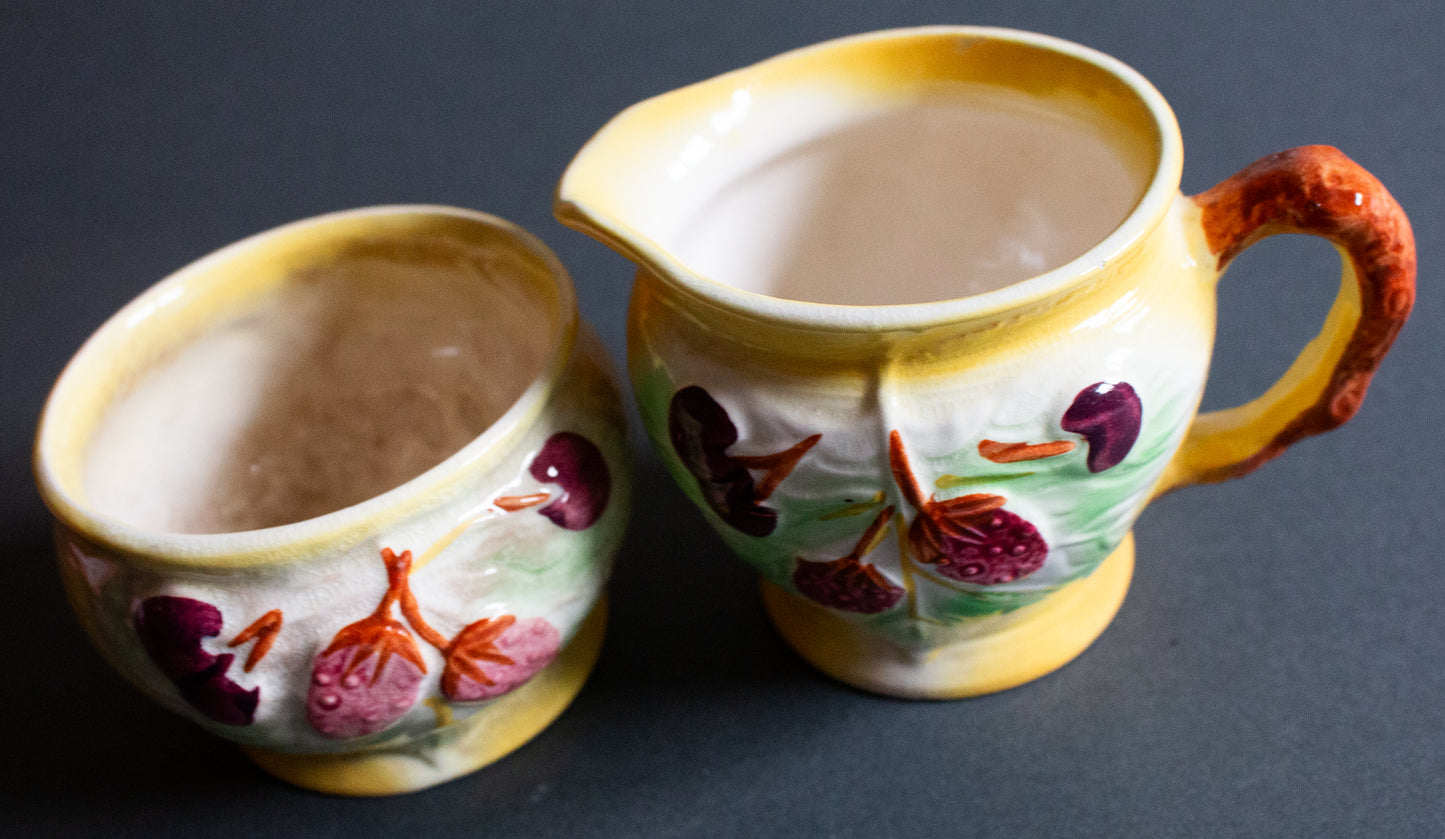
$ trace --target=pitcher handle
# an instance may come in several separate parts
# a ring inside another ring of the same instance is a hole
[[[1328,239],[1341,253],[1343,268],[1340,288],[1319,335],[1305,346],[1288,370],[1263,395],[1241,406],[1198,414],[1156,488],[1156,495],[1194,483],[1221,481],[1245,475],[1301,439],[1336,428],[1354,416],[1362,402],[1371,379],[1414,305],[1416,258],[1413,235],[1405,213],[1377,179],[1337,149],[1327,146],[1302,146],[1262,158],[1211,189],[1192,197],[1199,209],[1205,242],[1221,273],[1242,250],[1268,236],[1283,233],[1307,233]]]

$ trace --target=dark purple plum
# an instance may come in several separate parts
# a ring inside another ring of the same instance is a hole
[[[218,655],[216,662],[207,671],[176,682],[180,695],[191,705],[212,720],[226,725],[243,726],[252,724],[259,702],[260,687],[247,690],[226,676],[234,657],[231,653]]]
[[[555,484],[562,488],[562,495],[538,511],[559,527],[575,531],[587,529],[603,514],[609,500],[611,481],[607,463],[597,446],[581,435],[571,432],[561,432],[551,435],[530,465],[530,474],[539,482]]]
[[[809,561],[798,558],[791,580],[799,593],[820,604],[844,611],[866,614],[880,613],[893,608],[904,596],[906,590],[888,580],[873,565],[862,562],[862,558],[873,551],[884,536],[886,526],[894,514],[894,507],[888,506],[876,517],[847,556],[831,561]]]
[[[1063,417],[1061,427],[1066,431],[1083,435],[1088,443],[1087,466],[1090,472],[1098,473],[1118,465],[1129,453],[1138,437],[1142,422],[1142,404],[1135,390],[1126,382],[1099,382],[1088,387],[1078,393]]]
[[[202,639],[219,635],[223,624],[223,615],[217,607],[196,599],[170,596],[155,596],[142,601],[135,620],[137,632],[144,647],[168,679],[174,681],[191,677],[211,669],[219,657],[201,648]]]
[[[702,387],[694,385],[679,390],[672,398],[669,408],[669,435],[673,448],[683,465],[696,481],[706,504],[726,523],[746,535],[763,537],[772,533],[777,523],[777,511],[762,504],[796,465],[799,460],[821,437],[815,434],[787,450],[776,454],[757,456],[730,456],[725,451],[739,439],[737,429],[724,408]],[[750,470],[763,471],[762,480],[756,483]]]
[[[1010,582],[1032,573],[1042,567],[1047,556],[1047,546],[1033,525],[1017,515],[1001,508],[989,512],[962,516],[937,518],[920,514],[909,532],[910,540],[921,561],[932,563],[940,575],[959,581],[983,585],[991,585]]]
[[[142,601],[135,617],[136,630],[143,646],[165,676],[174,683],[183,699],[207,717],[222,724],[242,726],[252,724],[259,699],[260,687],[247,690],[226,676],[235,655],[209,653],[201,645],[202,639],[219,635],[223,624],[223,615],[217,607],[196,599],[170,596],[155,596]]]
[[[669,433],[674,450],[687,470],[696,480],[706,504],[726,522],[737,530],[752,536],[767,536],[776,528],[777,511],[757,504],[754,479],[746,468],[724,452],[739,439],[736,427],[724,409],[700,386],[689,386],[677,392],[671,401],[669,411]]]

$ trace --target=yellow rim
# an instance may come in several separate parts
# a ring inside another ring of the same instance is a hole
[[[558,185],[553,211],[561,222],[597,238],[642,265],[683,293],[726,311],[761,321],[800,326],[813,331],[858,332],[922,328],[988,317],[1061,293],[1131,250],[1163,220],[1179,188],[1184,153],[1176,118],[1161,94],[1137,71],[1105,54],[1062,39],[1014,30],[988,27],[934,26],[867,33],[810,46],[635,104],[611,120],[578,152]],[[737,90],[758,98],[771,89],[804,84],[833,83],[861,96],[873,95],[879,86],[947,82],[959,73],[985,73],[986,80],[1044,93],[1050,85],[1087,75],[1095,86],[1112,88],[1128,102],[1115,102],[1110,112],[1154,134],[1159,148],[1146,192],[1129,216],[1107,237],[1073,261],[1041,275],[992,292],[943,302],[882,306],[843,306],[786,300],[738,289],[696,274],[636,228],[617,202],[635,197],[637,185],[627,186],[635,171],[659,167],[662,138],[705,130],[709,116],[724,113]],[[976,60],[961,58],[976,51]]]
[[[414,512],[436,493],[445,491],[466,469],[482,466],[506,450],[506,442],[530,426],[550,396],[570,357],[578,323],[574,291],[564,267],[540,240],[508,221],[482,213],[453,207],[420,205],[362,208],[315,217],[263,232],[214,252],[160,281],[114,315],[84,344],[59,377],[41,415],[34,450],[35,477],[45,504],[66,527],[101,545],[153,565],[239,569],[305,558],[321,547],[342,548],[360,541],[369,530]],[[537,260],[555,303],[557,334],[544,368],[506,413],[485,432],[447,460],[401,486],[356,505],[306,521],[242,533],[180,534],[142,530],[91,510],[85,502],[79,474],[85,443],[126,371],[176,339],[175,330],[194,332],[284,280],[300,264],[314,262],[367,234],[401,235],[426,229],[450,229],[500,237]]]

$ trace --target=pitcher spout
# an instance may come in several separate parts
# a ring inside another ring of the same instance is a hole
[[[1153,87],[1112,59],[1042,36],[984,28],[928,27],[862,35],[808,47],[641,102],[614,117],[579,151],[559,182],[553,210],[560,221],[599,240],[640,265],[670,291],[748,319],[837,331],[905,331],[987,317],[1068,292],[1130,248],[1166,210],[1175,192],[1181,157],[1171,131],[1173,117]]]
[[[727,147],[753,100],[743,70],[643,101],[614,116],[578,153],[562,175],[554,199],[554,212],[559,221],[602,242],[657,275],[668,278],[690,273],[679,261],[672,247],[700,197],[723,182],[721,173],[708,173],[703,179],[695,176],[719,146]]]

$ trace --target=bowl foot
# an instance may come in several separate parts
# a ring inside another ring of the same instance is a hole
[[[1131,532],[1091,575],[1074,582],[1040,602],[1003,615],[970,619],[960,639],[933,649],[909,650],[866,630],[863,624],[765,581],[762,586],[763,602],[777,630],[795,651],[816,668],[842,682],[868,691],[902,698],[955,699],[1001,691],[1041,677],[1063,666],[1084,651],[1105,629],[1122,604],[1134,567],[1134,540]]]
[[[294,785],[319,792],[355,796],[382,796],[417,791],[461,777],[496,761],[530,741],[562,713],[578,693],[600,655],[606,622],[605,595],[583,621],[578,633],[551,664],[518,689],[493,701],[466,719],[399,746],[345,754],[291,754],[243,746],[243,751],[263,770]]]

